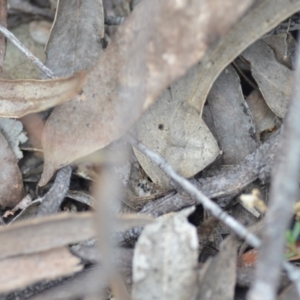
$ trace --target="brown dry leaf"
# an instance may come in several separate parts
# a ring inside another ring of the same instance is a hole
[[[252,114],[256,129],[257,137],[258,138],[261,133],[268,130],[271,131],[275,126],[276,115],[273,113],[267,105],[259,90],[254,90],[246,99],[246,101]]]
[[[229,237],[222,243],[219,254],[211,260],[207,262],[203,273],[200,276],[200,282],[198,295],[197,300],[234,300],[234,291],[236,279],[236,272],[237,250],[237,240],[233,237]]]
[[[168,299],[178,300],[187,299],[193,299],[196,291],[196,271],[198,251],[198,242],[196,228],[187,221],[187,217],[195,208],[189,208],[177,213],[171,213],[158,218],[154,223],[146,226],[139,238],[134,251],[133,266],[133,277],[132,300]]]
[[[251,9],[247,13],[221,40],[220,42],[210,49],[201,62],[202,67],[199,73],[198,82],[195,86],[193,95],[189,101],[193,105],[197,108],[202,104],[205,103],[206,98],[214,82],[225,67],[231,62],[250,45],[266,33],[275,27],[290,16],[300,10],[300,0],[291,1],[287,0],[260,0],[255,2]],[[202,113],[202,109],[201,107],[200,113]]]
[[[29,285],[44,280],[49,280],[73,274],[83,269],[83,265],[80,265],[80,259],[70,253],[67,247],[64,247],[34,254],[24,255],[10,258],[0,261],[0,268],[4,271],[0,273],[0,293],[6,293],[24,288]]]
[[[44,171],[39,185],[45,185],[57,169],[97,150],[104,147],[124,134],[147,107],[153,103],[162,91],[176,79],[181,76],[194,64],[202,58],[208,47],[226,33],[229,29],[251,4],[252,0],[242,1],[234,0],[230,1],[212,0],[200,1],[196,0],[188,1],[175,1],[143,0],[135,9],[118,31],[114,40],[103,53],[94,69],[89,73],[87,82],[82,95],[83,101],[74,100],[67,105],[63,105],[55,109],[48,120],[45,127],[42,141],[45,157]]]
[[[214,84],[208,96],[208,105],[212,115],[214,129],[212,129],[213,133],[217,136],[220,146],[223,152],[222,157],[218,162],[227,165],[240,163],[247,155],[255,151],[258,145],[255,135],[255,128],[251,113],[245,101],[241,87],[239,78],[232,66],[228,66],[220,75]]]
[[[18,166],[17,158],[12,151],[7,141],[0,131],[0,167],[1,165],[0,174],[0,206],[5,207],[13,207],[18,204],[21,200],[23,195],[23,183],[22,176],[20,170]]]
[[[5,227],[0,228],[0,242],[1,246],[0,251],[0,259],[18,255],[34,253],[60,247],[97,236],[94,227],[93,213],[87,213],[73,214],[63,213],[54,215],[40,218],[31,219],[14,223]]]
[[[212,162],[220,153],[217,143],[213,136],[195,108],[189,105],[187,101],[198,75],[199,65],[196,65],[183,77],[166,90],[156,103],[139,119],[136,125],[136,130],[138,139],[149,148],[154,150],[165,158],[179,174],[187,178],[194,176]],[[137,159],[149,177],[162,189],[168,189],[171,187],[170,178],[156,165],[148,158],[136,149],[134,149]]]
[[[242,55],[246,60],[250,62],[252,75],[257,83],[267,104],[274,113],[282,119],[285,115],[287,110],[287,106],[291,97],[294,74],[290,69],[278,62],[272,49],[263,41],[259,40],[243,52]]]
[[[73,75],[72,77],[49,80],[10,80],[0,79],[0,117],[4,117],[19,118],[30,113],[42,111],[66,101],[70,99],[80,92],[83,86],[86,72],[81,72]]]

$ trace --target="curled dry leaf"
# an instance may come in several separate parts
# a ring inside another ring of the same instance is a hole
[[[263,41],[259,40],[243,52],[242,55],[246,60],[250,62],[252,75],[256,81],[265,100],[272,111],[282,119],[285,115],[287,110],[287,106],[291,97],[294,76],[293,71],[278,62],[272,49]]]
[[[133,262],[133,279],[132,300],[169,299],[193,299],[196,291],[196,271],[198,251],[198,242],[196,228],[187,221],[187,216],[195,209],[192,207],[175,214],[173,213],[160,217],[152,224],[146,226],[138,240],[135,248]],[[180,277],[180,284],[177,283]]]
[[[190,95],[193,86],[198,75],[199,65],[196,65],[183,77],[166,90],[157,102],[152,106],[148,110],[138,121],[136,125],[137,136],[139,140],[149,148],[154,150],[165,158],[180,175],[188,178],[193,176],[199,172],[212,162],[220,153],[217,143],[213,136],[195,108],[189,105],[187,101]],[[170,189],[170,178],[155,164],[138,150],[134,149],[136,155],[141,165],[152,181],[163,189]]]
[[[244,99],[239,78],[235,70],[229,65],[220,75],[214,84],[208,96],[208,105],[211,112],[214,128],[213,132],[218,138],[223,153],[220,162],[227,165],[240,163],[247,155],[255,151],[258,145],[255,135],[255,128],[251,113]]]
[[[42,111],[59,104],[70,99],[80,92],[83,86],[86,72],[75,73],[72,77],[59,79],[47,80],[10,80],[0,79],[0,117],[4,117],[19,118],[30,113]]]
[[[198,82],[195,86],[193,95],[189,101],[193,105],[197,108],[199,105],[204,104],[206,98],[214,82],[225,67],[231,62],[250,45],[290,16],[300,10],[300,0],[288,1],[290,0],[261,0],[255,2],[251,9],[247,13],[221,40],[220,42],[210,49],[204,58],[201,63],[202,67],[199,73]]]
[[[83,269],[83,265],[80,265],[80,259],[70,253],[67,247],[65,247],[27,255],[13,257],[0,261],[0,268],[4,271],[0,273],[0,293],[6,293],[24,288],[29,285],[38,282],[38,281],[56,279],[65,276],[70,275]]]
[[[188,1],[179,1],[174,5],[174,1],[144,0],[139,4],[128,18],[119,28],[114,40],[99,59],[94,69],[89,73],[87,82],[82,97],[85,101],[73,101],[68,105],[63,105],[55,109],[46,123],[42,140],[45,157],[44,171],[39,185],[45,185],[57,169],[93,152],[104,147],[124,134],[137,119],[145,109],[155,101],[162,91],[176,79],[184,74],[188,69],[202,58],[207,48],[228,30],[253,2],[252,0],[241,1],[235,0],[228,2],[219,0],[201,1],[196,0]]]
[[[2,245],[0,251],[0,259],[18,255],[34,253],[60,247],[83,240],[95,237],[96,233],[94,226],[93,213],[72,214],[62,213],[47,217],[31,219],[17,222],[5,227],[0,228],[0,244]]]
[[[7,207],[13,207],[18,204],[21,200],[23,195],[23,185],[22,176],[18,166],[16,157],[9,146],[7,141],[0,131],[0,167],[1,165],[0,174],[0,206]]]

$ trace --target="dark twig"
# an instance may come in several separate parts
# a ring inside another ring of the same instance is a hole
[[[5,26],[0,25],[0,32],[7,38],[25,54],[30,61],[34,64],[47,75],[50,79],[56,78],[55,76],[49,68],[48,68],[36,57],[16,38],[11,32],[4,27]]]
[[[277,149],[279,137],[279,130],[267,141],[254,152],[248,155],[243,162],[235,166],[231,169],[216,176],[199,179],[197,183],[196,179],[193,182],[202,192],[210,198],[217,198],[216,202],[222,207],[224,207],[228,204],[229,200],[240,193],[244,188],[257,179],[259,179],[264,182],[268,181],[274,162],[275,154]]]
[[[240,237],[256,248],[260,246],[260,242],[258,238],[253,234],[248,231],[246,227],[245,227],[224,211],[215,203],[212,201],[199,190],[189,181],[175,172],[173,168],[160,156],[149,149],[144,145],[131,136],[130,135],[129,140],[132,144],[132,145],[138,149],[149,158],[163,170],[169,177],[189,194],[196,202],[196,204],[202,204],[204,208],[211,212],[213,216],[214,216],[220,220],[228,226]]]
[[[248,298],[252,300],[256,299],[271,300],[275,299],[280,276],[280,262],[284,254],[285,238],[285,233],[288,228],[293,212],[294,203],[297,201],[299,185],[300,147],[300,124],[299,120],[300,110],[300,52],[298,48],[298,53],[297,64],[294,83],[294,89],[285,122],[282,138],[280,142],[280,150],[276,158],[276,163],[272,174],[272,178],[270,196],[270,205],[265,218],[265,228],[263,234],[262,245],[257,264],[254,283]],[[298,281],[296,285],[300,297],[300,282]]]
[[[246,227],[241,224],[236,220],[220,208],[217,204],[212,201],[199,190],[190,182],[186,179],[175,172],[174,170],[162,157],[150,150],[144,145],[131,136],[130,135],[129,140],[133,146],[137,148],[144,154],[149,158],[163,170],[172,180],[180,186],[193,198],[194,198],[197,204],[202,204],[204,208],[211,212],[213,216],[214,216],[225,224],[232,229],[234,233],[244,240],[250,245],[258,249],[261,245],[261,240],[255,235],[248,231]],[[279,260],[286,271],[289,277],[295,284],[300,285],[300,274],[299,270],[289,263],[282,260],[281,256]]]
[[[108,25],[113,25],[117,26],[122,24],[125,20],[126,19],[125,17],[117,16],[106,16],[105,19],[105,24]]]
[[[272,136],[272,137],[253,153],[247,156],[243,162],[233,167],[231,170],[222,172],[216,176],[199,179],[199,182],[195,180],[190,181],[209,198],[214,198],[221,207],[227,206],[231,199],[238,194],[247,186],[254,181],[259,178],[264,181],[269,179],[279,138],[279,131]],[[188,195],[183,195],[176,192],[153,201],[151,201],[144,206],[138,213],[151,215],[155,217],[171,212],[178,211],[186,207],[196,204],[196,201]],[[125,232],[119,233],[116,238],[121,244],[130,244],[135,242],[141,232],[142,228],[133,228]]]
[[[43,196],[43,200],[39,208],[37,216],[41,216],[56,213],[58,210],[68,191],[72,171],[72,167],[71,166],[67,166],[65,167],[64,167],[58,171],[54,182],[52,186],[48,192]]]

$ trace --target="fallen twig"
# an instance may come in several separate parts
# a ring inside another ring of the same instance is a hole
[[[294,90],[284,125],[284,129],[280,143],[280,150],[276,158],[276,162],[273,170],[270,195],[270,204],[265,219],[265,226],[263,234],[262,245],[259,255],[255,274],[255,278],[252,289],[250,291],[248,299],[252,300],[256,299],[271,300],[276,299],[277,289],[280,276],[280,261],[284,254],[285,238],[285,233],[288,227],[293,214],[293,207],[298,198],[299,180],[300,152],[300,124],[299,120],[300,108],[300,52],[298,48],[298,54],[294,85]],[[298,292],[300,297],[300,285],[299,280],[295,282]]]
[[[39,208],[37,216],[38,215],[39,216],[51,214],[57,212],[68,191],[69,187],[70,180],[72,172],[72,168],[71,166],[68,166],[64,167],[58,171],[54,182],[52,186],[48,192],[43,196],[43,200]]]
[[[27,58],[41,70],[51,79],[56,78],[56,77],[49,68],[48,68],[35,56],[14,36],[11,32],[4,27],[5,26],[0,25],[0,32],[7,38],[19,49],[27,56]]]
[[[254,152],[248,155],[243,162],[233,167],[231,170],[223,172],[216,176],[204,178],[192,181],[208,198],[217,198],[216,202],[222,207],[227,206],[230,200],[237,195],[247,186],[258,178],[264,182],[268,181],[270,177],[274,162],[275,154],[277,150],[279,135],[279,131],[272,136],[261,146]]]
[[[131,144],[138,149],[149,158],[163,170],[172,180],[186,191],[193,198],[194,198],[197,204],[202,204],[204,208],[211,212],[211,214],[217,218],[225,224],[237,235],[244,240],[253,247],[258,248],[261,246],[261,242],[259,238],[255,235],[247,230],[245,226],[241,224],[227,213],[220,208],[217,204],[212,201],[199,190],[190,182],[186,179],[175,172],[174,170],[161,156],[147,148],[146,146],[139,142],[133,137],[129,136],[128,138]],[[300,285],[300,274],[299,270],[289,263],[280,259],[281,262],[289,277],[296,285]]]

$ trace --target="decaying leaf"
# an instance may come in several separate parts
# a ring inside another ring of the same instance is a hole
[[[26,219],[23,215],[23,220],[9,225],[9,226],[0,228],[0,244],[2,245],[0,249],[0,260],[8,257],[39,252],[63,246],[96,237],[96,232],[93,213],[87,212],[89,213],[72,214],[68,213],[61,213],[41,218]],[[152,218],[148,216],[126,214],[117,216],[115,221],[119,230],[125,230],[132,227],[139,226],[143,226],[152,222]],[[33,202],[35,205],[32,209],[36,210],[36,206],[40,204],[39,198]]]
[[[199,172],[212,162],[220,153],[217,143],[206,125],[199,115],[198,111],[187,102],[190,93],[198,74],[199,65],[196,65],[183,77],[166,90],[157,102],[152,106],[148,110],[139,120],[136,125],[137,136],[139,140],[149,148],[154,150],[165,158],[174,168],[181,175],[188,178],[193,176]],[[163,171],[148,158],[136,149],[134,149],[136,155],[141,165],[152,181],[163,189],[170,189],[170,179]]]
[[[21,173],[18,166],[16,157],[9,146],[7,141],[0,131],[0,167],[1,165],[0,174],[0,206],[5,207],[13,207],[18,204],[21,200],[23,195],[23,183]]]
[[[227,165],[240,163],[247,155],[255,151],[258,145],[255,135],[255,128],[251,113],[245,101],[241,87],[239,78],[235,70],[229,65],[221,74],[215,82],[208,96],[208,105],[212,115],[214,128],[213,132],[218,138],[219,143],[223,153],[220,163]]]
[[[8,292],[23,288],[38,281],[55,279],[61,277],[73,274],[81,270],[84,266],[80,264],[80,259],[71,254],[67,247],[60,248],[38,253],[13,257],[0,261],[0,268],[4,271],[0,273],[0,293],[8,293]]]
[[[293,14],[300,10],[300,0],[291,1],[287,0],[261,0],[255,2],[251,9],[247,13],[221,40],[220,42],[210,49],[201,62],[202,67],[199,73],[198,82],[195,86],[193,95],[189,101],[193,105],[197,108],[200,105],[205,103],[205,100],[214,82],[226,66],[231,62],[249,46],[259,38]],[[201,108],[200,115],[202,112]]]
[[[267,105],[264,99],[261,94],[259,90],[254,90],[246,99],[246,101],[252,114],[256,129],[257,138],[259,141],[259,135],[263,132],[268,130],[270,131],[275,128],[275,124],[276,116],[270,109]]]
[[[165,215],[159,218],[152,224],[146,226],[138,240],[135,248],[133,262],[133,279],[132,300],[167,299],[191,299],[195,296],[196,282],[197,251],[198,243],[196,228],[187,222],[187,217],[195,208],[188,208],[178,213]]]
[[[265,100],[272,111],[282,119],[285,115],[287,110],[287,106],[291,97],[294,76],[291,70],[277,61],[273,51],[263,40],[259,40],[244,51],[242,55],[245,59],[251,63],[251,69],[252,75],[255,79]]]
[[[200,274],[200,282],[198,295],[197,300],[234,300],[234,290],[236,279],[236,272],[237,250],[237,240],[233,237],[229,237],[222,243],[219,254],[211,260],[206,263],[207,265],[204,270],[204,274]]]
[[[16,221],[19,221],[32,218],[36,216],[38,211],[38,209],[42,201],[42,198],[39,198],[33,201],[20,212],[16,217],[11,220],[11,224],[12,223]]]
[[[73,101],[68,105],[63,105],[55,109],[48,120],[45,127],[42,141],[45,157],[44,171],[39,185],[45,185],[58,168],[104,147],[124,134],[137,119],[145,109],[155,101],[162,91],[176,79],[181,76],[193,65],[202,58],[207,48],[221,36],[225,34],[229,29],[251,4],[252,0],[242,1],[235,0],[228,2],[219,0],[193,1],[174,1],[143,0],[134,10],[125,23],[121,25],[114,39],[100,58],[95,67],[89,74],[82,96],[85,101]],[[72,115],[72,118],[66,117]]]
[[[85,76],[85,72],[75,73],[72,77],[57,79],[39,81],[41,80],[14,80],[16,81],[0,79],[0,117],[4,117],[19,118],[27,114],[34,112],[42,111],[59,104],[70,99],[80,92],[84,83]]]
[[[31,219],[17,222],[5,227],[0,228],[0,244],[2,245],[0,251],[0,259],[25,254],[29,254],[60,247],[83,240],[91,238],[96,236],[96,232],[94,228],[93,219],[93,213],[72,214],[62,213],[47,217]]]
[[[275,56],[278,62],[285,65],[291,69],[294,69],[295,59],[297,44],[292,34],[290,33],[282,33],[284,34],[272,35],[269,37],[263,39],[273,50],[275,54]]]
[[[21,159],[23,157],[23,153],[22,152],[19,148],[19,144],[27,141],[27,137],[23,130],[23,126],[21,122],[19,120],[15,120],[6,118],[0,118],[0,130],[6,139],[11,149],[15,155],[17,159]]]
[[[56,76],[64,77],[83,70],[90,70],[102,52],[101,40],[104,36],[104,14],[101,0],[73,0],[63,1],[58,2],[56,13],[55,21],[52,28],[46,51],[47,55],[46,65],[54,72]]]

